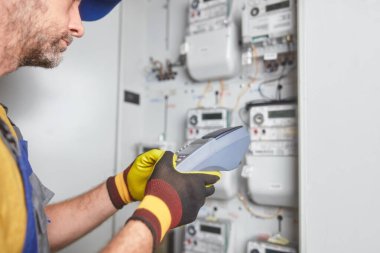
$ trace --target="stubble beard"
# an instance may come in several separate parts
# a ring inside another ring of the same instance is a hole
[[[61,39],[71,43],[72,39],[65,27],[60,26],[47,17],[48,9],[46,2],[46,0],[18,0],[17,2],[25,6],[25,8],[18,8],[16,4],[12,5],[7,9],[8,19],[6,30],[9,32],[5,33],[11,36],[8,39],[8,45],[4,48],[7,53],[4,57],[7,57],[10,63],[16,61],[17,67],[28,66],[32,66],[48,68],[57,67],[62,60],[62,51],[65,51],[61,44]]]
[[[54,28],[53,24],[52,26],[40,29],[36,29],[33,33],[29,34],[30,41],[29,39],[25,45],[19,62],[19,66],[32,66],[48,68],[53,68],[59,65],[62,60],[62,54],[63,50],[61,46],[61,40],[71,41],[72,39],[68,33],[60,33]]]

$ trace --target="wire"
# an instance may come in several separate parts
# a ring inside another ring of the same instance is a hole
[[[224,102],[223,99],[224,101],[225,89],[225,85],[224,80],[220,80],[219,82],[220,86],[220,93],[219,93],[220,95],[219,106],[223,106]]]
[[[241,98],[249,91],[251,87],[257,80],[258,73],[259,63],[257,59],[258,57],[256,47],[253,45],[252,44],[253,60],[255,67],[255,73],[253,77],[249,77],[250,81],[244,88],[240,93],[237,98],[234,109],[233,111],[236,112],[239,106]]]
[[[169,96],[167,95],[165,95],[164,100],[165,104],[164,113],[164,141],[168,140],[167,139],[167,131],[168,115],[168,102]]]
[[[229,7],[229,13],[227,15],[227,20],[229,23],[232,22],[233,18],[233,14],[234,8],[235,7],[234,0],[231,0],[231,3]]]
[[[211,83],[212,85],[211,81],[208,81],[208,83],[204,90],[202,95],[200,97],[197,104],[197,108],[202,108],[203,106],[202,107],[202,102],[207,93],[211,90]]]
[[[244,107],[240,108],[240,109],[238,113],[239,117],[244,125],[247,127],[249,127],[249,123],[247,119],[245,107]],[[246,116],[243,116],[244,115]]]
[[[258,87],[258,91],[261,97],[265,99],[273,100],[275,99],[268,96],[265,95],[262,90],[262,85],[263,87],[264,83],[260,83],[260,85]]]
[[[282,208],[277,208],[276,212],[274,214],[270,215],[266,215],[258,213],[250,207],[248,202],[245,198],[242,193],[239,192],[238,194],[238,198],[242,203],[246,210],[253,216],[257,218],[264,219],[276,219],[282,212]]]
[[[281,81],[284,76],[284,71],[285,73],[286,66],[284,66],[280,75],[279,80],[278,78],[277,91],[277,99],[280,100],[281,100],[281,94],[282,86]]]
[[[153,65],[154,66],[153,71],[158,71],[159,73],[159,77],[160,79],[163,78],[164,72],[164,64],[158,60],[153,60],[155,59],[151,58],[151,61]]]
[[[280,76],[277,78],[269,80],[267,80],[261,83],[258,88],[258,93],[259,91],[260,96],[266,99],[277,100],[281,100],[282,98],[281,93],[283,86],[281,83],[281,82],[283,78],[288,76],[292,71],[296,69],[296,63],[285,75],[286,65],[288,62],[289,61],[285,61],[285,64],[282,69],[281,72]],[[276,91],[275,98],[271,98],[271,97],[265,95],[262,90],[262,86],[272,82],[277,82],[277,86]],[[287,44],[287,51],[286,53],[288,56],[292,53],[291,48],[291,41],[288,37]]]
[[[217,107],[218,106],[220,102],[219,101],[219,92],[217,89],[215,92],[215,107]]]
[[[278,93],[281,91],[278,91],[283,89],[282,88],[281,80],[286,77],[290,75],[290,73],[294,71],[296,68],[296,66],[291,67],[285,74],[286,66],[284,66],[281,73],[279,77],[278,77],[261,82],[258,87],[258,91],[261,97],[265,99],[274,100],[281,100],[281,94]],[[276,93],[277,92],[275,97],[270,97],[264,94],[263,89],[262,91],[263,86],[271,85],[275,85],[273,84],[277,83],[277,89]],[[281,88],[279,89],[278,87],[281,86]]]

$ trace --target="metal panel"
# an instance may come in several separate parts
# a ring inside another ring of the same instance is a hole
[[[377,220],[380,209],[380,205],[376,193],[380,192],[379,178],[380,148],[380,122],[378,118],[378,110],[380,106],[378,81],[378,57],[380,53],[380,37],[378,30],[380,23],[380,2],[375,0],[335,0],[331,1],[299,1],[299,39],[300,49],[299,53],[300,71],[299,81],[300,127],[300,183],[301,253],[337,252],[379,252],[378,236],[380,224]]]

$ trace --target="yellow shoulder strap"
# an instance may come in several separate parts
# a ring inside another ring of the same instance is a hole
[[[26,233],[27,213],[22,178],[18,168],[17,162],[1,138],[0,139],[0,216],[0,252],[20,252],[22,251]],[[12,135],[17,139],[16,133],[6,114],[5,110],[0,104],[0,119],[7,125],[10,130]]]
[[[17,136],[16,132],[13,127],[10,121],[7,116],[5,108],[1,105],[0,106],[0,118],[8,127],[10,129],[11,133],[17,141]]]

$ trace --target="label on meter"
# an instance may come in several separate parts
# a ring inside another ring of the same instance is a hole
[[[189,15],[189,34],[194,34],[216,30],[225,27],[225,22],[228,16],[229,8],[229,0],[215,0],[211,1],[207,0],[190,0]]]
[[[280,34],[284,32],[285,31],[292,31],[293,24],[291,11],[288,12],[270,15],[261,18],[255,19],[250,20],[248,24],[248,30],[252,37],[258,37],[271,34],[273,35],[276,34]]]

